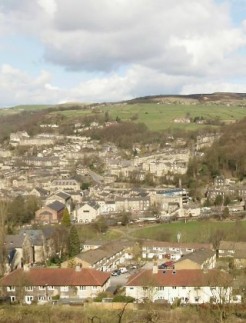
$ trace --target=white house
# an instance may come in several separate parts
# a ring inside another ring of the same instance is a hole
[[[98,217],[99,213],[99,206],[97,203],[93,202],[88,202],[83,205],[79,207],[74,210],[74,219],[79,223],[89,223],[93,221]]]
[[[206,271],[200,270],[180,270],[176,271],[170,270],[158,270],[158,266],[154,266],[152,270],[145,270],[141,271],[129,278],[126,287],[126,296],[134,297],[136,300],[140,302],[148,299],[153,302],[163,302],[172,303],[179,299],[181,303],[198,304],[211,302],[216,303],[227,302],[225,303],[239,302],[241,297],[232,297],[232,277],[228,274],[222,271],[210,270]]]

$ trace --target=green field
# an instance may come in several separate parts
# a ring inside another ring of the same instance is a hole
[[[79,110],[69,110],[58,112],[69,118],[71,118],[88,115],[99,115],[104,116],[105,112],[108,111],[109,115],[113,120],[117,117],[125,121],[134,118],[136,122],[144,122],[150,130],[155,130],[159,131],[171,128],[190,130],[195,130],[204,126],[192,123],[190,124],[184,124],[174,123],[174,118],[181,118],[188,115],[192,118],[197,117],[203,117],[206,119],[218,119],[225,122],[231,122],[246,117],[246,108],[235,106],[229,107],[225,105],[206,105],[202,104],[194,105],[168,104],[139,103],[137,104],[118,104],[98,107],[94,110],[86,109],[86,108]]]
[[[233,241],[242,240],[246,240],[246,236],[245,232],[246,228],[246,221],[229,222],[211,221],[191,221],[186,223],[182,222],[176,222],[149,226],[133,231],[131,235],[136,238],[141,239],[149,239],[167,241],[177,241],[177,234],[180,233],[181,237],[180,242],[195,242],[206,243],[210,241],[212,236],[219,230],[220,232],[223,231],[224,235],[223,239],[228,240],[235,240]]]

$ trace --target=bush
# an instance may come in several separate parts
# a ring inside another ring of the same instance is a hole
[[[136,299],[130,296],[121,295],[117,295],[113,298],[113,302],[118,302],[129,303],[133,303],[135,300]]]

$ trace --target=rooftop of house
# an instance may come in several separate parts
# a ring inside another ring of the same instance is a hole
[[[5,244],[7,249],[18,248],[22,248],[25,237],[25,235],[21,234],[17,234],[13,235],[6,235],[5,240]]]
[[[131,246],[132,244],[131,242],[117,241],[118,242],[104,244],[100,247],[96,249],[87,251],[88,252],[80,253],[79,255],[75,256],[83,261],[90,263],[92,265],[105,258],[108,258],[121,251]]]
[[[144,247],[151,248],[155,247],[164,248],[169,248],[196,249],[208,249],[212,250],[213,249],[212,244],[206,243],[185,243],[175,242],[161,241],[149,240],[145,240],[142,245]]]
[[[59,201],[55,201],[51,203],[46,206],[49,207],[49,208],[58,212],[64,209],[65,207],[65,205]]]
[[[32,244],[32,245],[37,246],[42,246],[43,244],[43,240],[44,236],[42,230],[23,229],[20,232],[20,234],[24,235],[28,235]]]
[[[153,273],[153,270],[143,270],[131,276],[127,282],[126,286],[163,286],[190,287],[215,286],[230,286],[232,282],[232,277],[228,273],[217,270],[210,270],[206,271],[200,270],[189,270],[179,270],[175,271],[171,270],[160,270],[159,269],[157,273]]]
[[[37,286],[103,286],[110,277],[109,273],[98,271],[94,269],[82,268],[78,270],[71,268],[30,268],[29,270],[19,269],[12,272],[1,280],[1,284],[4,286],[17,286],[25,281],[26,285]]]
[[[228,241],[221,241],[219,247],[220,250],[241,250],[246,252],[246,242],[242,242]]]
[[[58,192],[51,196],[55,196],[53,197],[57,196],[65,200],[66,201],[70,199],[71,197],[71,195],[65,192],[61,191]]]
[[[196,263],[201,264],[202,264],[208,259],[214,256],[216,252],[209,249],[198,249],[193,252],[185,255],[176,262],[181,262],[185,260],[189,260]]]

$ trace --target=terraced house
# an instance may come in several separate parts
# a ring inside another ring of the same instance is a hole
[[[51,301],[54,299],[83,300],[96,297],[98,293],[105,291],[109,287],[110,281],[110,274],[92,269],[85,269],[78,266],[74,269],[70,268],[30,268],[26,267],[23,269],[18,269],[12,272],[1,280],[2,291],[3,295],[10,297],[12,302],[17,302],[29,304],[33,302],[42,303]]]

